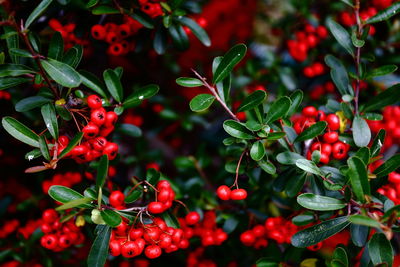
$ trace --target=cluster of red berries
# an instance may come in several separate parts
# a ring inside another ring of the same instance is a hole
[[[0,229],[0,238],[4,238],[6,237],[17,230],[20,224],[18,220],[16,219],[11,219],[13,220],[6,221]]]
[[[384,9],[390,6],[391,5],[393,0],[372,0],[372,4],[378,9]]]
[[[83,50],[85,54],[88,53],[89,49],[88,48],[89,44],[90,44],[88,40],[82,39],[78,37],[74,34],[74,31],[77,25],[73,23],[69,23],[65,25],[63,25],[56,19],[50,19],[48,25],[55,31],[59,32],[63,38],[64,42],[64,49],[67,50],[71,48],[75,45],[81,45],[83,46]]]
[[[400,106],[388,106],[384,108],[382,114],[384,119],[380,121],[375,121],[369,120],[367,121],[372,132],[375,133],[379,132],[380,129],[385,129],[386,133],[385,140],[382,149],[384,151],[391,147],[394,144],[400,144]]]
[[[320,162],[324,164],[328,164],[331,159],[341,160],[347,157],[350,146],[346,144],[339,140],[340,118],[336,114],[332,114],[326,115],[323,111],[319,110],[312,106],[306,106],[302,111],[302,115],[297,117],[293,118],[294,125],[294,129],[298,135],[299,134],[304,131],[304,130],[318,121],[326,121],[328,126],[327,125],[326,132],[321,136],[316,138],[312,144],[306,155],[307,159],[311,159],[312,152],[316,150],[320,150]]]
[[[82,130],[85,141],[75,147],[67,154],[77,161],[79,163],[89,162],[103,155],[108,155],[109,160],[113,160],[118,154],[118,145],[115,143],[107,141],[106,137],[112,132],[114,131],[114,126],[119,116],[113,111],[106,111],[102,106],[102,99],[96,95],[90,95],[87,99],[87,104],[91,109],[90,120]],[[61,149],[65,148],[69,141],[65,136],[59,138],[59,144],[62,146]]]
[[[377,190],[377,192],[383,195],[384,195],[394,202],[395,205],[400,205],[400,173],[396,172],[393,172],[389,174],[388,179],[389,184],[383,186]]]
[[[18,233],[22,235],[25,239],[29,239],[29,238],[33,233],[34,231],[40,227],[41,227],[42,223],[42,220],[40,219],[36,220],[31,220],[27,221],[26,225],[18,228]]]
[[[200,238],[202,246],[207,247],[205,246],[220,245],[226,240],[227,240],[228,236],[226,232],[224,232],[222,228],[218,228],[216,222],[216,215],[215,211],[206,211],[203,215],[203,219],[200,223],[200,217],[192,212],[186,216],[185,220],[179,219],[181,226],[184,231],[186,235],[195,237],[196,236]],[[189,225],[193,225],[193,227],[189,227]],[[193,222],[197,221],[197,223]]]
[[[269,244],[266,238],[266,233],[265,226],[261,224],[255,226],[251,229],[244,232],[240,235],[240,240],[244,245],[253,247],[256,249],[260,249],[265,247]]]
[[[354,13],[352,12],[351,12],[344,11],[339,14],[339,21],[344,25],[348,27],[350,27],[356,24],[356,18]],[[365,10],[361,11],[360,12],[360,16],[361,20],[365,21],[369,18],[375,15],[376,15],[377,11],[375,7],[370,7]],[[370,29],[369,30],[369,35],[374,35],[376,31],[375,27],[373,25],[369,25]]]
[[[82,244],[84,240],[84,236],[81,232],[79,227],[75,223],[73,220],[68,221],[64,223],[60,222],[58,214],[54,209],[48,209],[43,212],[42,217],[42,221],[41,230],[45,234],[41,239],[41,245],[47,249],[52,250],[56,252],[61,251],[73,245],[77,245]]]
[[[312,100],[319,100],[322,96],[327,94],[331,94],[335,93],[335,88],[334,84],[330,81],[329,81],[324,84],[315,86],[311,91],[309,95]]]
[[[111,55],[118,56],[125,55],[131,51],[133,51],[135,47],[135,44],[133,40],[126,40],[130,37],[137,33],[143,26],[143,25],[134,19],[128,16],[124,16],[124,23],[119,25],[114,23],[107,23],[103,25],[98,24],[91,27],[91,34],[94,39],[101,40],[107,42],[109,45],[107,53]]]
[[[175,193],[170,184],[167,180],[161,180],[157,183],[156,187],[157,191],[156,196],[156,201],[150,202],[148,205],[147,209],[150,213],[157,214],[163,213],[163,212],[172,207],[173,202],[175,198]]]
[[[328,32],[326,28],[322,25],[315,27],[310,24],[306,24],[303,31],[297,31],[295,34],[295,40],[290,40],[287,42],[288,50],[291,56],[296,60],[301,62],[307,59],[309,49],[315,48],[320,42],[328,36]]]
[[[1,91],[0,92],[0,99],[9,100],[11,99],[11,95],[10,93],[3,90]]]
[[[111,256],[117,256],[122,255],[123,257],[130,258],[138,256],[144,252],[144,254],[147,258],[152,259],[159,257],[163,252],[170,253],[180,249],[186,249],[189,245],[189,238],[183,229],[170,227],[167,225],[163,219],[157,217],[152,219],[152,224],[145,224],[139,223],[135,225],[129,226],[123,221],[121,223],[118,227],[114,228],[111,235],[109,246]]]
[[[325,71],[326,70],[325,66],[321,63],[320,62],[316,62],[308,66],[307,66],[303,69],[303,73],[306,77],[311,78],[315,77],[316,76],[322,75]]]
[[[139,4],[141,5],[141,10],[152,18],[155,18],[164,14],[160,3],[159,4],[160,0],[139,0]]]
[[[243,200],[247,198],[247,191],[244,189],[237,188],[233,190],[231,190],[231,188],[225,185],[222,185],[218,187],[217,192],[217,196],[222,200]]]
[[[42,182],[42,188],[44,193],[47,194],[50,187],[54,185],[60,185],[68,187],[72,187],[72,186],[81,182],[82,180],[82,176],[80,173],[76,172],[67,172],[63,174],[56,174],[50,179],[52,180],[46,180]]]
[[[277,243],[281,244],[286,243],[290,244],[291,242],[291,237],[298,231],[298,227],[295,225],[289,220],[283,219],[285,218],[278,216],[280,217],[271,217],[267,219],[266,220],[264,226],[265,224],[265,230],[267,237],[267,238],[275,240]]]

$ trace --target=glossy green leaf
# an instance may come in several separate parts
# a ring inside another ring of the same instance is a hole
[[[66,146],[60,154],[59,153],[58,159],[60,159],[67,155],[81,140],[83,136],[83,132],[78,132],[80,133],[76,134],[74,138],[68,143],[67,148]]]
[[[264,159],[257,161],[258,166],[263,170],[269,174],[274,175],[276,172],[276,168],[273,164],[273,163],[268,160]]]
[[[21,64],[14,64],[11,63],[7,64],[1,64],[0,67],[0,77],[4,77],[11,76],[15,77],[16,76],[20,76],[26,74],[31,74],[35,73],[33,70],[26,66]]]
[[[353,155],[359,158],[363,161],[365,165],[368,165],[370,158],[370,151],[368,147],[362,147]]]
[[[102,218],[106,224],[112,227],[116,227],[121,224],[122,220],[121,216],[115,211],[107,209],[103,210],[100,212]]]
[[[50,41],[48,53],[48,57],[57,60],[61,60],[64,52],[64,42],[62,37],[60,33],[59,32],[55,32],[52,37]]]
[[[199,94],[192,99],[189,104],[191,110],[195,112],[201,112],[207,109],[211,106],[215,99],[216,98],[212,95],[208,94]]]
[[[183,17],[179,17],[178,19],[181,23],[189,28],[192,32],[205,46],[209,46],[211,45],[211,41],[206,31],[201,27],[193,20],[187,17],[181,16]]]
[[[33,97],[28,97],[23,99],[19,101],[15,104],[15,108],[17,112],[25,112],[35,108],[40,107],[52,101],[50,99],[40,96],[31,96]]]
[[[400,3],[398,2],[394,3],[392,5],[385,9],[380,11],[375,15],[369,18],[366,22],[366,24],[371,24],[387,20],[393,16],[400,12]]]
[[[126,123],[122,123],[124,124],[118,124],[116,131],[121,132],[122,134],[130,136],[136,138],[142,136],[142,132],[140,128],[134,125]]]
[[[335,57],[331,55],[327,55],[326,57],[325,55],[325,62],[331,69],[330,74],[332,79],[334,83],[338,89],[341,95],[345,95],[348,94],[352,95],[352,92],[349,92],[349,79],[348,74],[346,69],[340,60]]]
[[[380,223],[377,221],[369,217],[362,215],[359,214],[355,215],[349,216],[349,221],[354,224],[366,226],[371,227],[378,228],[380,227]]]
[[[305,208],[312,210],[323,211],[328,211],[341,209],[345,207],[346,207],[346,203],[345,203],[341,200],[340,200],[333,198],[324,196],[312,194],[313,193],[306,193],[298,196],[297,199],[298,204],[299,204]]]
[[[70,201],[83,198],[83,195],[68,187],[59,185],[54,185],[49,188],[49,189],[48,193],[50,197],[59,202],[64,204],[70,202]]]
[[[41,113],[45,124],[47,129],[49,130],[49,132],[55,140],[58,140],[58,136],[59,134],[57,117],[54,105],[51,103],[50,103],[43,105],[41,108]]]
[[[84,197],[83,198],[79,198],[74,200],[72,200],[56,208],[57,211],[59,211],[73,208],[78,207],[82,207],[83,203],[84,204],[87,204],[93,201],[93,199],[92,198]],[[83,207],[88,207],[86,206],[88,205],[84,206]]]
[[[189,44],[189,40],[187,35],[185,31],[182,26],[174,24],[172,24],[168,29],[170,35],[172,39],[175,46],[180,50],[184,50],[188,48]]]
[[[368,243],[368,249],[369,255],[374,266],[381,264],[386,264],[386,266],[393,266],[393,260],[394,256],[393,249],[390,242],[383,233],[375,233],[372,237]]]
[[[174,216],[176,215],[171,214],[168,212],[164,212],[162,215],[162,217],[167,225],[167,226],[175,228],[180,228],[180,225],[178,219]]]
[[[325,130],[327,126],[327,122],[323,121],[319,121],[307,128],[296,137],[294,141],[297,142],[301,142],[307,140],[312,139],[324,133]]]
[[[106,69],[108,70],[104,71],[103,76],[105,83],[109,92],[116,101],[121,102],[123,98],[123,88],[120,79],[115,72],[111,69]]]
[[[370,186],[367,173],[366,166],[361,159],[360,159],[356,157],[352,157],[347,160],[347,161],[349,168],[347,172],[347,176],[348,176],[351,183],[352,189],[353,192],[358,200],[364,203],[366,201],[365,196],[366,195],[370,195]]]
[[[371,132],[369,126],[364,118],[358,117],[360,116],[355,116],[352,125],[354,143],[359,147],[363,147],[368,145],[371,139]]]
[[[366,77],[374,77],[387,75],[392,73],[394,72],[399,68],[395,65],[385,65],[378,68],[374,69],[367,73]]]
[[[400,97],[400,84],[397,84],[392,86],[375,96],[363,106],[363,111],[367,112],[368,111],[380,110],[382,108],[396,103]]]
[[[78,72],[77,72],[70,66],[62,62],[49,58],[46,60],[41,60],[42,65],[48,75],[55,81],[61,85],[70,88],[78,87],[80,85],[81,81],[81,77]]]
[[[125,197],[125,203],[132,203],[139,199],[142,195],[142,191],[139,189],[137,189],[133,191]]]
[[[29,28],[32,23],[45,11],[52,2],[52,0],[42,0],[38,6],[34,9],[27,19],[24,26],[26,29]]]
[[[288,151],[284,151],[286,152],[282,152],[277,155],[276,160],[280,163],[286,165],[295,165],[297,160],[301,159],[305,159],[303,156],[297,153]]]
[[[267,95],[265,91],[261,90],[257,90],[245,98],[239,107],[237,111],[240,112],[249,110],[254,108],[263,103],[263,102],[266,98]]]
[[[146,13],[142,12],[139,10],[135,10],[135,13],[131,15],[132,18],[136,20],[140,23],[145,27],[151,29],[155,28],[154,27],[154,23],[152,19]]]
[[[374,170],[374,175],[375,173],[377,177],[381,177],[385,176],[394,171],[398,168],[400,167],[400,154],[396,154],[384,162],[384,163]]]
[[[39,146],[41,153],[46,160],[49,161],[50,161],[50,155],[46,140],[44,136],[42,135],[43,136],[39,136]]]
[[[141,103],[142,100],[147,99],[157,94],[159,90],[160,89],[158,85],[154,84],[151,84],[144,86],[135,91],[130,95],[128,96],[124,102],[123,106],[127,108]]]
[[[39,136],[26,126],[12,117],[3,117],[2,121],[2,125],[7,132],[12,136],[22,142],[32,146],[35,147],[39,147]]]
[[[369,227],[368,227],[361,225],[355,224],[351,224],[350,229],[351,237],[353,244],[359,247],[363,247],[365,246],[368,239],[369,231]]]
[[[289,110],[287,114],[289,116],[293,115],[297,110],[299,107],[303,99],[303,91],[301,90],[296,90],[290,95],[291,103]]]
[[[308,173],[311,173],[320,176],[324,176],[324,174],[320,168],[313,162],[309,160],[305,159],[299,159],[297,160],[296,161],[296,166],[301,169]]]
[[[107,5],[100,5],[95,7],[92,10],[92,14],[95,15],[115,14],[119,14],[120,13],[118,9],[112,7]]]
[[[277,119],[285,117],[288,112],[291,105],[291,101],[288,97],[284,96],[285,97],[282,97],[272,103],[266,117],[267,123],[276,121]]]
[[[250,155],[253,160],[258,161],[262,159],[264,157],[265,153],[265,148],[262,141],[260,140],[254,143],[253,144],[250,150]]]
[[[181,77],[176,79],[176,83],[181,86],[188,87],[198,87],[203,86],[203,82],[200,80],[196,78],[185,77]]]
[[[94,267],[103,267],[105,264],[107,257],[109,253],[109,244],[111,233],[111,228],[107,225],[99,225],[96,227],[97,233],[97,235],[93,243],[88,256],[87,262],[87,266]]]
[[[99,188],[103,187],[103,186],[108,175],[109,160],[107,155],[104,155],[100,158],[99,163],[97,169],[96,183],[96,187]]]
[[[327,26],[329,30],[337,41],[350,55],[354,56],[354,51],[351,38],[350,35],[346,29],[344,28],[339,24],[333,20],[328,18],[327,22]]]
[[[223,123],[223,127],[226,132],[232,136],[237,138],[244,139],[253,139],[255,138],[253,134],[244,126],[241,123],[234,120],[227,120]]]
[[[237,44],[228,51],[223,57],[223,58],[216,69],[213,78],[213,84],[215,84],[222,80],[229,75],[235,66],[242,60],[246,53],[247,49],[247,47],[243,44]]]
[[[342,247],[336,247],[336,249],[334,251],[332,258],[335,262],[336,261],[340,262],[341,266],[346,267],[348,266],[349,262],[346,250]],[[337,267],[334,265],[332,265],[332,267]]]
[[[82,46],[78,45],[76,45],[68,49],[68,50],[65,54],[62,59],[62,62],[74,68],[76,68],[79,64],[81,60],[83,55],[83,51]]]
[[[341,231],[349,225],[348,217],[343,216],[332,219],[324,221],[318,224],[300,231],[293,235],[291,239],[293,246],[302,248],[314,245],[332,236]]]
[[[2,90],[17,86],[18,85],[29,82],[31,82],[32,79],[31,78],[15,77],[3,77],[1,78],[0,79],[0,90]]]
[[[379,155],[384,142],[385,137],[386,133],[387,132],[383,129],[380,129],[373,142],[370,149],[371,153],[371,158],[373,158]]]
[[[82,84],[91,89],[97,93],[104,98],[107,98],[107,96],[105,92],[105,88],[101,81],[93,74],[89,72],[84,70],[80,70],[79,72],[82,82]]]

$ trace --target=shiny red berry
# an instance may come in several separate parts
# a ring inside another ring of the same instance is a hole
[[[114,160],[118,153],[118,146],[117,144],[112,142],[108,142],[104,148],[103,151],[103,155],[107,155],[109,159],[110,160]]]
[[[188,213],[185,218],[185,220],[188,225],[193,225],[200,221],[200,216],[197,212],[193,211],[193,212]]]
[[[148,206],[148,210],[150,213],[157,214],[164,212],[165,208],[164,204],[161,202],[157,202],[153,201],[155,202],[150,202]]]
[[[106,119],[106,112],[104,108],[96,108],[98,109],[94,109],[91,113],[91,122],[92,122],[97,125],[100,126],[104,124]]]
[[[111,240],[109,244],[110,254],[115,257],[119,256],[121,253],[121,242],[118,240]]]
[[[83,133],[85,138],[89,139],[93,138],[97,136],[99,132],[99,127],[93,123],[88,123],[82,130]]]
[[[146,247],[145,252],[144,252],[147,258],[152,259],[159,257],[162,253],[162,251],[160,247],[156,245],[151,245]]]
[[[132,241],[128,241],[124,243],[121,248],[121,253],[123,257],[130,258],[134,257],[139,254],[139,248],[136,242]]]
[[[338,116],[334,114],[330,114],[326,117],[326,121],[328,124],[328,128],[333,131],[335,131],[339,130],[340,126],[340,120]]]
[[[230,198],[231,193],[231,189],[227,186],[226,185],[222,185],[218,187],[217,192],[217,196],[222,200],[229,200]]]
[[[87,102],[88,106],[92,109],[97,109],[102,107],[102,101],[100,97],[96,95],[90,95],[89,97],[88,95]]]
[[[309,117],[316,117],[318,114],[318,112],[316,108],[312,106],[308,106],[304,108],[303,107],[302,113],[304,116]]]
[[[326,132],[323,136],[323,140],[326,144],[327,143],[331,144],[336,142],[337,140],[338,142],[339,137],[338,133],[336,131],[332,131],[330,132]]]
[[[110,194],[109,199],[110,204],[114,207],[118,207],[124,205],[125,196],[121,191],[115,190],[117,191],[114,191]]]
[[[230,198],[233,200],[242,200],[246,199],[247,195],[247,191],[244,189],[235,189],[231,191]]]

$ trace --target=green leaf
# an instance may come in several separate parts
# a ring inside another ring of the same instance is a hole
[[[253,139],[255,138],[251,132],[244,126],[240,123],[234,120],[226,120],[225,122],[224,120],[223,126],[224,130],[229,134],[234,137],[242,139]]]
[[[346,207],[346,203],[345,203],[341,200],[340,200],[333,198],[324,196],[312,194],[313,193],[306,193],[298,196],[297,199],[298,204],[299,204],[305,208],[312,210],[323,211],[328,211],[341,209],[345,207]]]
[[[49,58],[46,60],[41,60],[42,65],[48,75],[55,81],[61,85],[70,88],[78,87],[80,85],[81,81],[81,77],[78,72],[77,72],[70,66],[62,62]]]
[[[108,175],[109,160],[107,155],[104,155],[100,158],[99,163],[97,169],[96,183],[96,187],[99,188],[103,187],[103,186]]]
[[[237,111],[240,112],[249,110],[254,108],[263,103],[263,102],[266,98],[267,95],[265,91],[261,90],[257,90],[245,98],[239,107]]]
[[[112,7],[107,5],[101,5],[94,7],[92,10],[92,14],[95,15],[113,14],[118,14],[120,13],[118,9]]]
[[[135,10],[135,13],[131,15],[132,18],[136,20],[140,23],[145,27],[151,29],[155,28],[154,27],[154,23],[152,19],[145,13],[140,11],[141,10]]]
[[[15,104],[15,108],[17,112],[25,112],[31,110],[35,108],[40,107],[50,102],[51,102],[51,100],[47,98],[40,96],[31,96],[33,97],[28,97],[23,99],[19,101]]]
[[[268,135],[266,139],[269,140],[277,140],[282,138],[287,134],[284,132],[271,132],[273,133],[268,133]]]
[[[277,119],[285,117],[288,112],[291,105],[291,101],[288,97],[284,96],[285,97],[282,97],[272,103],[266,117],[267,121],[267,123],[276,121]]]
[[[276,160],[280,163],[286,165],[295,165],[297,160],[302,159],[304,159],[304,157],[297,153],[288,151],[284,151],[286,152],[282,152],[277,155]]]
[[[211,45],[211,42],[209,37],[206,31],[201,27],[193,20],[187,17],[185,17],[181,16],[183,17],[178,17],[178,21],[180,21],[183,25],[187,26],[198,39],[207,47]]]
[[[293,235],[291,239],[293,246],[303,248],[314,245],[332,236],[341,231],[349,225],[348,217],[344,216],[324,221],[323,222],[313,226],[300,231]]]
[[[31,74],[35,73],[33,70],[26,66],[21,64],[15,64],[9,63],[11,64],[1,64],[0,67],[0,77],[4,77],[11,76],[16,77],[14,76],[19,76],[27,74]]]
[[[176,217],[168,212],[164,212],[162,215],[162,217],[167,225],[167,226],[175,228],[180,228],[180,226],[179,222]]]
[[[97,235],[93,243],[89,253],[87,262],[87,266],[94,267],[103,267],[106,261],[107,257],[109,253],[109,244],[111,233],[111,228],[107,225],[99,225],[95,228],[99,231],[97,231]]]
[[[386,133],[387,132],[383,129],[380,129],[373,142],[370,149],[371,153],[371,158],[373,158],[379,155],[384,142],[385,137]]]
[[[375,96],[363,106],[363,111],[367,112],[368,111],[380,110],[380,109],[389,105],[395,104],[400,98],[400,84],[397,84],[390,87],[382,92],[376,96]]]
[[[80,132],[71,140],[70,141],[65,149],[59,154],[58,159],[60,159],[62,158],[74,148],[81,140],[83,136],[83,132]]]
[[[365,203],[366,199],[365,198],[365,194],[370,195],[370,188],[366,167],[362,160],[356,157],[352,157],[347,160],[347,161],[349,168],[347,172],[347,176],[349,177],[351,183],[352,189],[357,199],[362,202]]]
[[[363,161],[365,165],[368,165],[370,158],[370,151],[368,147],[362,147],[353,155],[359,158]]]
[[[78,45],[74,45],[76,46],[70,48],[65,54],[62,59],[62,63],[63,61],[66,65],[67,64],[73,68],[76,68],[79,64],[81,60],[83,55],[83,51],[82,46]]]
[[[276,262],[273,260],[266,257],[264,258],[260,258],[256,263],[256,267],[278,267],[281,265],[277,262]]]
[[[85,197],[77,199],[73,200],[72,200],[56,208],[57,212],[58,211],[64,210],[77,207],[88,207],[86,206],[82,206],[83,204],[87,204],[91,202],[94,199],[86,197]]]
[[[126,135],[136,138],[142,136],[142,132],[140,128],[136,126],[131,124],[124,123],[122,124],[118,124],[116,131],[120,132]]]
[[[331,19],[327,19],[327,27],[338,42],[350,55],[354,56],[354,54],[352,42],[350,35],[347,30],[342,27],[342,26]]]
[[[42,106],[41,108],[41,112],[44,122],[52,137],[56,140],[58,140],[59,133],[58,124],[56,113],[54,106],[52,103],[48,103],[48,104]]]
[[[339,91],[341,95],[345,95],[348,94],[352,95],[352,92],[349,92],[349,79],[348,74],[346,69],[343,65],[340,60],[339,60],[335,57],[331,55],[327,55],[326,57],[325,55],[325,62],[331,69],[331,70],[330,74],[332,79]]]
[[[39,137],[39,146],[41,153],[46,160],[49,161],[50,161],[50,155],[46,140],[44,136],[43,135]]]
[[[369,113],[362,114],[361,116],[366,119],[369,120],[378,121],[383,120],[383,116],[382,114],[369,112]]]
[[[213,78],[213,84],[215,84],[227,77],[233,69],[242,59],[245,55],[247,50],[247,47],[243,44],[237,44],[228,51],[223,57],[223,58],[218,66],[215,71]]]
[[[352,125],[353,134],[353,138],[355,143],[358,147],[363,147],[368,145],[371,139],[371,132],[367,123],[364,118],[362,118],[359,116],[355,116]]]
[[[381,177],[385,176],[394,171],[398,168],[400,167],[400,154],[396,154],[387,160],[381,165],[376,169],[374,171],[377,177]]]
[[[262,159],[264,157],[265,153],[265,148],[262,141],[260,140],[254,143],[253,144],[250,150],[250,155],[253,160],[258,161]]]
[[[382,220],[383,220],[390,217],[394,212],[395,216],[395,217],[399,217],[400,213],[400,205],[395,205],[397,206],[394,206],[387,210],[383,216],[382,215]]]
[[[33,149],[33,150],[27,153],[26,153],[24,158],[29,161],[30,161],[39,157],[43,155],[42,154],[40,150],[41,149]]]
[[[355,29],[353,29],[351,33],[351,39],[352,43],[355,47],[360,48],[364,46],[365,45],[365,41],[362,39],[358,39],[357,34],[357,30]]]
[[[89,72],[84,70],[80,70],[79,72],[82,82],[82,84],[91,89],[100,95],[104,98],[107,98],[107,95],[106,95],[104,86],[100,80],[93,74]]]
[[[375,16],[369,18],[366,22],[366,24],[371,24],[387,20],[398,13],[399,13],[400,9],[400,4],[398,1],[387,8],[378,12]]]
[[[63,39],[60,33],[59,32],[55,32],[52,37],[49,45],[48,56],[50,58],[57,60],[61,60],[63,55],[64,49],[64,44]]]
[[[367,73],[366,77],[369,78],[373,77],[382,76],[395,72],[398,68],[396,65],[387,65],[374,69]]]
[[[346,250],[342,247],[336,247],[335,251],[334,249],[333,257],[332,255],[333,260],[340,262],[342,267],[347,267],[349,262],[348,263],[348,258]],[[333,264],[332,267],[335,267]]]
[[[324,133],[325,130],[327,126],[327,122],[323,121],[320,121],[312,125],[299,134],[294,141],[296,142],[300,142],[311,139]]]
[[[216,98],[212,95],[208,94],[199,94],[192,99],[189,104],[191,110],[195,112],[201,112],[207,109],[211,106],[215,99]]]
[[[24,28],[27,29],[48,7],[52,2],[52,0],[42,0],[40,3],[33,11],[26,20]]]
[[[139,199],[142,195],[142,191],[137,189],[137,190],[132,191],[130,194],[125,197],[125,203],[132,203]]]
[[[13,77],[3,77],[1,78],[0,79],[0,90],[8,89],[9,88],[14,87],[23,83],[30,82],[33,80],[31,78]]]
[[[180,50],[184,50],[188,48],[189,44],[189,40],[187,35],[182,26],[174,24],[172,24],[168,29],[169,32],[175,46]]]
[[[156,170],[152,168],[151,168],[147,170],[146,175],[146,179],[150,184],[155,185],[160,179],[160,172],[159,172]]]
[[[368,227],[361,225],[355,224],[351,224],[350,229],[351,234],[351,238],[353,242],[353,244],[359,247],[364,247],[367,241],[369,233],[369,227]]]
[[[257,162],[257,163],[259,167],[267,173],[273,175],[276,173],[276,168],[269,160],[263,159]]]
[[[70,201],[83,198],[83,195],[68,187],[64,186],[56,185],[52,185],[49,189],[48,193],[50,197],[59,202],[64,204],[70,202]],[[87,207],[87,204],[83,206]]]
[[[2,125],[7,132],[12,136],[22,142],[32,146],[35,147],[39,147],[39,136],[26,126],[15,119],[11,117],[3,117],[2,121]]]
[[[102,218],[106,224],[112,227],[116,227],[121,224],[122,220],[121,216],[115,211],[106,209],[104,210],[102,210],[101,213],[100,212]]]
[[[301,103],[303,99],[303,91],[301,90],[296,90],[290,95],[291,103],[289,110],[287,114],[287,116],[290,116],[294,114],[297,110]]]
[[[11,54],[10,51],[12,48],[18,48],[19,46],[19,36],[18,34],[13,27],[9,26],[3,26],[4,31],[6,35],[10,35],[11,36],[7,36],[6,40],[8,51],[10,55],[10,60],[11,58],[12,63],[19,63],[19,57],[16,56]]]
[[[317,165],[313,162],[309,160],[305,159],[299,159],[297,160],[296,161],[296,166],[301,169],[308,173],[311,173],[320,176],[324,176],[324,174],[321,169],[317,167]]]
[[[159,86],[154,84],[151,84],[144,86],[139,89],[134,91],[131,95],[128,96],[123,104],[123,106],[127,108],[139,104],[142,100],[147,99],[157,94],[159,90]]]
[[[116,101],[121,102],[123,98],[123,88],[120,79],[115,72],[111,69],[106,69],[108,70],[104,71],[103,76],[105,82],[108,90],[112,96]]]
[[[394,255],[392,247],[390,241],[388,240],[387,239],[385,235],[381,233],[375,233],[372,237],[368,243],[368,247],[369,255],[374,266],[381,264],[386,264],[386,266],[393,266],[393,261]]]
[[[165,51],[167,48],[167,36],[165,27],[159,26],[156,31],[155,34],[153,42],[153,47],[156,52],[160,55],[165,53]],[[165,22],[166,21],[172,21],[165,19],[166,18],[170,16],[165,16],[164,18]]]
[[[362,215],[356,214],[358,215],[353,215],[349,217],[349,221],[354,224],[360,225],[377,228],[380,228],[380,223],[377,221],[369,217]]]
[[[176,83],[181,86],[188,87],[198,87],[203,86],[203,82],[200,80],[196,78],[185,77],[181,77],[176,79]]]

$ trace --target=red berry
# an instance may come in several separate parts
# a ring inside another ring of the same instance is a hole
[[[139,248],[135,241],[128,241],[124,243],[121,248],[121,253],[123,257],[130,258],[134,257],[139,254]]]
[[[60,247],[65,248],[69,247],[72,243],[70,239],[69,235],[64,234],[60,236],[58,240],[58,243]]]
[[[114,160],[118,153],[118,146],[117,144],[112,142],[108,142],[104,148],[103,151],[103,155],[107,155],[109,159],[110,160]]]
[[[330,114],[326,117],[326,121],[328,124],[328,128],[333,131],[335,131],[339,130],[340,126],[340,120],[338,116],[334,114]]]
[[[115,229],[115,231],[118,235],[123,236],[127,235],[126,234],[127,228],[128,230],[128,226],[123,220]]]
[[[308,106],[304,108],[303,107],[302,113],[304,116],[309,117],[316,117],[318,114],[318,112],[316,108],[312,106]]]
[[[231,193],[231,189],[227,186],[226,185],[222,185],[218,187],[217,192],[217,196],[222,200],[229,200],[230,198]]]
[[[109,199],[109,201],[112,206],[114,207],[123,206],[124,204],[125,197],[123,193],[120,191],[114,191],[110,194]]]
[[[107,143],[107,141],[104,137],[100,136],[93,139],[89,140],[89,142],[94,150],[101,152],[103,151]]]
[[[200,221],[200,216],[197,212],[193,211],[193,212],[188,213],[185,218],[185,220],[188,225],[193,225]]]
[[[82,130],[83,134],[84,132],[84,137],[88,139],[93,138],[97,136],[99,132],[99,130],[98,126],[92,123],[88,123]]]
[[[58,213],[53,209],[48,209],[43,212],[42,217],[43,221],[47,223],[52,223],[58,219]]]
[[[243,244],[247,246],[251,246],[256,240],[256,238],[252,231],[249,230],[244,232],[240,235],[240,240]]]
[[[145,253],[146,257],[150,258],[148,259],[153,259],[159,257],[162,253],[162,251],[160,247],[156,245],[149,245],[151,246],[147,246],[144,253]]]
[[[109,127],[114,126],[114,125],[116,122],[118,118],[118,116],[114,111],[110,111],[106,113],[106,117],[105,124],[103,124],[107,127]]]
[[[247,191],[244,189],[235,189],[231,191],[230,198],[233,200],[242,200],[246,199],[247,195]]]
[[[259,224],[259,225],[254,226],[252,230],[253,234],[257,237],[263,237],[265,234],[265,227],[263,225]]]
[[[129,235],[132,240],[134,240],[138,239],[142,237],[144,232],[143,228],[134,228],[130,230]]]
[[[102,107],[102,101],[100,97],[96,95],[90,95],[89,97],[88,95],[87,102],[88,106],[92,109],[98,109]]]
[[[94,109],[91,113],[91,122],[92,122],[97,125],[100,126],[104,124],[106,119],[106,112],[104,108],[96,108],[98,109]]]
[[[314,73],[314,69],[312,67],[308,66],[304,68],[303,73],[305,76],[310,78],[311,77],[315,76],[316,74]]]
[[[346,158],[348,150],[348,146],[344,143],[340,141],[334,143],[332,147],[332,156],[336,159],[341,160],[345,158]]]
[[[161,202],[150,202],[148,206],[148,210],[150,213],[157,214],[164,212],[165,208],[164,204]]]
[[[57,248],[58,244],[58,240],[56,235],[52,234],[48,235],[44,235],[41,239],[41,245],[46,248],[51,250]]]
[[[328,132],[323,135],[323,138],[324,142],[331,144],[336,142],[337,141],[338,141],[339,136],[337,132],[335,131],[330,131],[332,132]]]
[[[111,240],[109,244],[110,254],[115,257],[119,256],[121,253],[121,242],[118,240]]]

